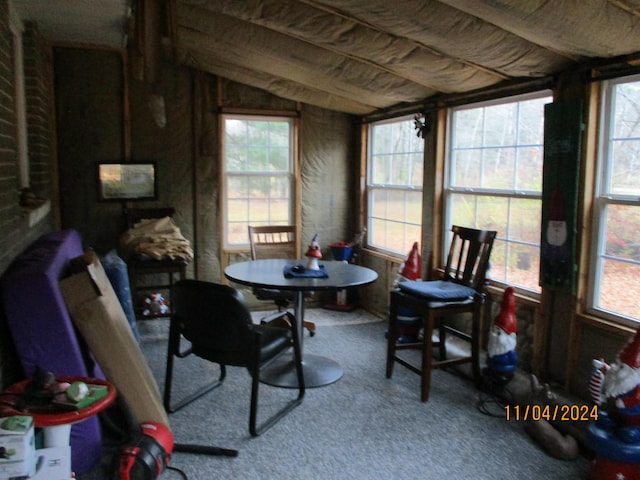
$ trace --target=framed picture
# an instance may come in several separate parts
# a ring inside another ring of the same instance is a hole
[[[143,162],[135,163],[97,163],[98,174],[97,172],[99,197],[100,201],[121,201],[144,200],[153,200],[157,198],[157,185],[156,166],[155,162]]]

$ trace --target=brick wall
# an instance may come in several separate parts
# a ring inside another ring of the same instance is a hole
[[[52,194],[51,141],[51,121],[52,117],[51,110],[52,101],[49,76],[50,52],[34,24],[27,22],[23,36],[24,56],[25,91],[27,102],[28,145],[29,152],[31,188],[45,198],[51,198]]]
[[[16,245],[19,241],[20,234],[19,227],[20,213],[17,200],[18,174],[16,159],[15,115],[14,96],[12,41],[9,25],[7,0],[0,0],[0,7],[0,231],[4,232],[0,239],[0,271],[4,271],[9,261],[17,252]]]
[[[14,71],[13,66],[13,42],[9,22],[8,0],[0,0],[0,232],[0,274],[4,272],[14,257],[39,236],[54,227],[52,214],[31,228],[23,215],[19,206],[19,168],[17,158]],[[26,24],[23,36],[23,46],[28,139],[31,184],[35,192],[46,198],[51,198],[53,187],[51,168],[51,97],[52,93],[49,84],[48,49],[38,32],[37,27],[32,24]]]

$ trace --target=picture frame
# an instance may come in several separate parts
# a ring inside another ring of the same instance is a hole
[[[100,201],[129,201],[152,200],[157,199],[157,185],[156,162],[128,162],[124,163],[110,162],[97,162],[97,169],[98,191]]]

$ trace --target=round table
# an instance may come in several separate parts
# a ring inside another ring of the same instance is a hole
[[[294,292],[294,313],[298,327],[298,332],[301,349],[303,344],[304,292],[313,291],[332,291],[366,285],[374,282],[378,276],[376,272],[368,268],[340,261],[320,261],[327,274],[327,278],[303,277],[286,278],[284,274],[285,267],[301,264],[305,265],[307,260],[265,259],[232,264],[224,269],[225,277],[230,280],[239,284],[260,288],[267,288]],[[310,388],[323,386],[333,383],[342,377],[344,370],[337,362],[326,357],[315,355],[307,355],[303,354],[303,368],[306,387]],[[297,383],[292,355],[282,357],[266,367],[261,376],[262,382],[270,385],[297,389]]]

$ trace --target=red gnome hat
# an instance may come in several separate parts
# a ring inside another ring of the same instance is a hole
[[[513,286],[505,289],[499,314],[494,318],[494,324],[500,328],[506,333],[510,335],[517,332],[517,326],[515,312],[515,299]]]
[[[421,279],[421,259],[419,251],[418,242],[415,242],[404,263],[400,267],[398,273],[404,277],[410,280],[417,280]]]
[[[322,259],[322,255],[318,241],[318,234],[316,233],[313,238],[310,244],[309,244],[307,252],[306,251],[305,256],[310,257],[314,257],[318,259]]]
[[[636,332],[634,336],[626,345],[620,353],[619,356],[620,361],[628,365],[633,368],[640,368],[640,327]]]

